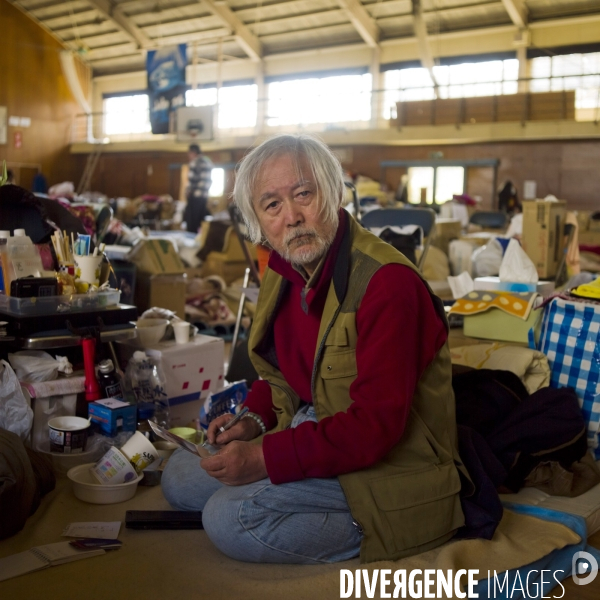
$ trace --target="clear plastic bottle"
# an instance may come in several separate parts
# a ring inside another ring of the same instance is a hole
[[[143,417],[149,418],[165,428],[169,428],[169,408],[167,395],[165,389],[165,378],[158,362],[141,351],[136,351],[128,363],[125,375],[125,395],[127,400],[137,402],[138,410],[138,422]]]

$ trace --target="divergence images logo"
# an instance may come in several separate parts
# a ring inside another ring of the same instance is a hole
[[[594,581],[598,573],[598,562],[594,556],[584,551],[578,551],[573,555],[572,562],[572,577],[576,585],[586,585]]]

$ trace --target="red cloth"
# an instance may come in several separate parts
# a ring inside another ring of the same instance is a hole
[[[313,477],[331,477],[365,468],[381,460],[401,438],[409,413],[411,401],[417,383],[422,373],[445,342],[447,336],[445,326],[437,314],[425,285],[412,269],[398,264],[390,264],[380,268],[371,280],[356,315],[358,336],[356,355],[358,375],[350,387],[350,396],[353,401],[347,412],[341,412],[317,422],[306,422],[295,428],[265,436],[263,446],[267,471],[272,482],[277,484]],[[286,380],[303,401],[312,402],[310,383],[321,315],[331,278],[336,251],[341,237],[339,231],[318,282],[307,294],[308,314],[302,309],[301,294],[305,284],[301,276],[276,253],[272,253],[270,267],[290,281],[289,289],[280,307],[275,324],[275,343],[280,369]],[[272,409],[270,388],[266,382],[257,380],[244,404],[262,417],[268,430],[276,424],[276,416]],[[341,230],[347,224],[342,220]]]

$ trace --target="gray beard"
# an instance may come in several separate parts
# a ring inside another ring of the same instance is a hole
[[[326,253],[333,242],[335,237],[336,229],[332,228],[331,233],[323,237],[319,236],[315,230],[311,228],[302,228],[291,232],[284,240],[284,245],[280,253],[283,258],[294,266],[299,267],[312,263],[321,259]],[[305,242],[298,245],[292,243],[295,239],[304,235],[310,236]],[[303,252],[302,247],[306,247]],[[290,246],[291,243],[293,250]]]

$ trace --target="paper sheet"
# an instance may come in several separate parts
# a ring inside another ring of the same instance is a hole
[[[65,537],[99,538],[100,539],[117,539],[121,525],[120,521],[114,522],[77,522],[69,524],[63,531],[61,535]]]

